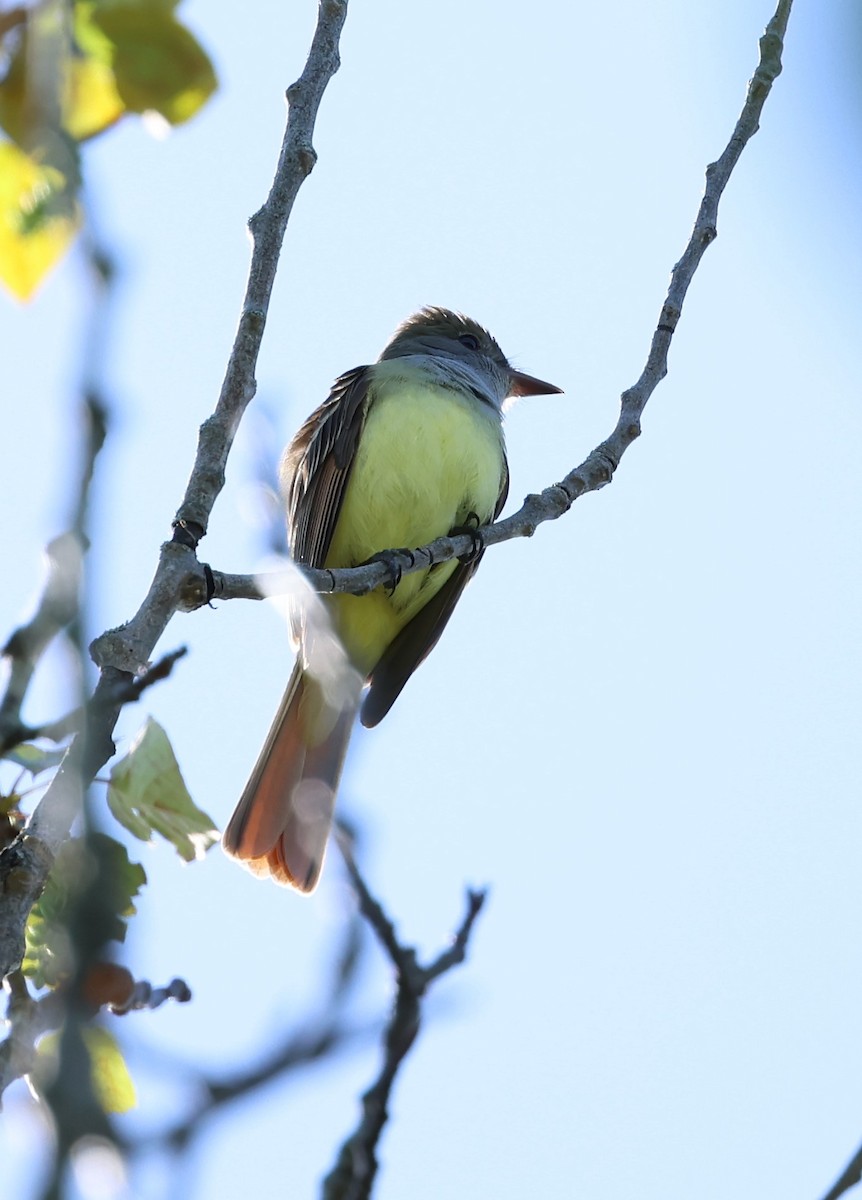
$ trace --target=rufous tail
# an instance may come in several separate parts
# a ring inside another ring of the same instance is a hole
[[[319,880],[332,821],[336,794],[359,698],[358,694],[335,707],[325,701],[323,688],[297,663],[259,757],[222,839],[225,850],[259,876],[265,876],[309,894]]]

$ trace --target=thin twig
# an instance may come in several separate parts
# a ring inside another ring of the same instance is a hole
[[[62,1022],[65,1009],[62,998],[51,992],[37,1000],[31,996],[25,979],[20,972],[12,972],[3,983],[8,996],[6,1016],[9,1032],[6,1038],[0,1046],[0,1098],[11,1083],[31,1072],[36,1062],[36,1042],[47,1031],[58,1028]]]
[[[16,5],[4,12],[0,12],[0,39],[4,38],[8,32],[17,27],[24,24],[27,19],[27,9],[22,5]]]
[[[437,978],[465,960],[470,935],[487,894],[482,891],[468,891],[466,913],[450,946],[424,968],[418,963],[415,949],[400,943],[392,922],[366,885],[353,858],[349,837],[341,827],[336,835],[351,881],[358,897],[359,909],[385,950],[395,970],[396,994],[391,1016],[384,1033],[384,1058],[376,1080],[362,1097],[362,1113],[357,1126],[340,1147],[334,1167],[323,1182],[322,1200],[366,1200],[370,1197],[377,1170],[377,1147],[388,1117],[389,1100],[397,1074],[419,1032],[422,1014],[421,1002],[428,989]]]
[[[168,1060],[167,1069],[175,1068],[185,1080],[195,1078],[197,1098],[183,1117],[162,1129],[128,1142],[126,1148],[131,1152],[149,1152],[155,1147],[166,1147],[176,1151],[182,1150],[201,1133],[207,1120],[235,1102],[275,1080],[284,1078],[350,1044],[370,1036],[378,1031],[379,1024],[355,1024],[346,1019],[345,1014],[361,974],[362,953],[361,924],[355,913],[346,925],[343,941],[335,958],[329,987],[325,991],[325,1003],[316,1003],[312,1013],[301,1026],[284,1037],[279,1044],[267,1046],[266,1055],[250,1069],[219,1077],[203,1075],[187,1064]]]
[[[88,716],[91,720],[98,716],[100,707],[119,703],[125,705],[136,702],[146,690],[169,677],[176,662],[188,653],[188,648],[184,646],[164,655],[138,676],[120,678],[113,691],[94,700],[84,707],[79,706],[60,717],[39,726],[20,726],[11,745],[39,738],[44,738],[58,742],[71,735],[80,732]]]
[[[93,285],[92,307],[84,333],[85,340],[81,389],[83,419],[82,426],[86,437],[81,478],[75,493],[68,518],[68,531],[51,541],[47,546],[48,574],[36,611],[30,621],[13,632],[1,653],[9,659],[9,677],[6,691],[0,704],[0,755],[34,734],[21,720],[21,709],[38,663],[54,637],[77,618],[86,539],[82,534],[96,460],[105,440],[107,429],[107,407],[98,381],[113,299],[114,265],[110,256],[88,227],[83,234],[85,260]]]
[[[829,1191],[823,1196],[823,1200],[837,1200],[848,1191],[862,1181],[862,1148],[861,1146]]]
[[[21,742],[26,736],[20,713],[36,668],[43,654],[58,632],[67,626],[76,616],[84,547],[71,531],[51,540],[46,549],[48,570],[44,588],[35,612],[30,620],[12,633],[2,650],[2,655],[8,659],[9,669],[7,686],[0,705],[0,755]]]

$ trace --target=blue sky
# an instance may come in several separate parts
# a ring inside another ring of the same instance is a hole
[[[468,965],[439,984],[422,1038],[399,1081],[381,1152],[380,1200],[470,1196],[669,1200],[820,1196],[862,1139],[862,975],[856,950],[860,902],[860,476],[862,341],[859,336],[860,28],[852,2],[796,3],[782,73],[722,203],[718,236],[693,284],[662,383],[613,484],[526,540],[490,551],[443,639],[380,729],[355,737],[341,802],[364,829],[364,871],[406,940],[436,954],[460,916],[465,885],[490,886]],[[693,223],[706,164],[722,152],[742,102],[770,5],[736,0],[708,10],[676,0],[614,6],[461,4],[383,7],[353,1],[342,42],[342,68],[323,100],[315,142],[320,159],[293,211],[259,367],[257,406],[272,414],[271,459],[341,371],[376,357],[397,322],[426,302],[458,307],[488,326],[517,366],[564,386],[566,395],[523,400],[508,417],[511,505],[570,470],[615,424],[619,393],[639,376],[670,273]],[[181,11],[214,55],[223,86],[204,114],[162,142],[131,122],[92,145],[86,164],[100,225],[121,259],[122,279],[106,375],[116,412],[95,495],[92,632],[129,618],[140,603],[186,481],[199,423],[213,408],[240,305],[248,256],[244,222],[267,195],[284,123],[283,91],[303,67],[316,5],[188,3]],[[186,868],[163,846],[137,848],[151,881],[126,951],[135,972],[156,982],[184,975],[195,1002],[125,1020],[143,1105],[128,1127],[150,1126],[175,1105],[145,1069],[159,1047],[218,1070],[241,1065],[315,1003],[346,900],[336,853],[310,902],[255,880],[216,852]],[[5,374],[1,628],[10,629],[37,592],[42,544],[62,527],[75,438],[74,399],[87,291],[74,255],[26,309],[1,299]],[[270,606],[236,602],[173,621],[161,648],[191,647],[174,678],[121,720],[126,741],[150,712],[168,729],[192,795],[223,826],[258,752],[291,665],[285,629]],[[208,1127],[183,1185],[189,1197],[314,1195],[378,1065],[372,1041],[328,1066],[273,1087]],[[265,550],[252,487],[260,429],[252,412],[240,434],[201,555],[221,570],[255,570]],[[22,1094],[9,1107],[0,1152],[19,1172],[39,1133]],[[360,1000],[366,1017],[386,1010],[388,965],[372,953]],[[47,669],[32,696],[31,720],[54,715],[65,703]],[[164,1170],[151,1162],[137,1195],[167,1195]]]

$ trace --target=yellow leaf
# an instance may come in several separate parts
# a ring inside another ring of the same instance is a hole
[[[67,194],[66,180],[57,168],[41,165],[10,142],[0,142],[0,280],[19,300],[29,299],[43,278],[65,253],[81,224],[80,210]]]
[[[102,1026],[92,1025],[83,1027],[82,1033],[90,1056],[93,1088],[104,1110],[110,1113],[126,1112],[136,1106],[135,1087],[118,1044],[112,1035]]]
[[[91,1081],[96,1097],[105,1112],[114,1113],[126,1112],[135,1107],[137,1100],[134,1084],[116,1039],[101,1025],[88,1025],[82,1027],[81,1032],[90,1060]],[[36,1075],[43,1085],[56,1073],[60,1042],[60,1033],[50,1033],[39,1042]]]
[[[91,58],[71,59],[68,70],[63,109],[63,126],[76,141],[83,141],[100,133],[115,123],[123,114],[125,107],[118,93],[113,72],[110,66]]]

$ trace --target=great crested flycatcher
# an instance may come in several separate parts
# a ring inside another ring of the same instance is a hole
[[[502,423],[503,403],[510,397],[559,393],[561,389],[512,368],[493,336],[471,319],[442,308],[425,307],[400,326],[375,364],[356,368],[337,378],[326,401],[307,419],[285,451],[281,471],[291,553],[295,562],[317,568],[353,567],[395,548],[416,548],[452,532],[487,524],[499,515],[509,490]],[[275,720],[224,836],[224,849],[258,874],[311,893],[319,877],[333,815],[335,795],[362,689],[369,686],[359,714],[363,725],[373,727],[386,715],[412,673],[434,647],[481,558],[481,551],[467,561],[451,560],[404,576],[392,591],[381,586],[363,597],[339,593],[322,598],[336,636],[336,655],[317,652],[328,640],[308,608],[294,605],[290,623],[299,654]]]

